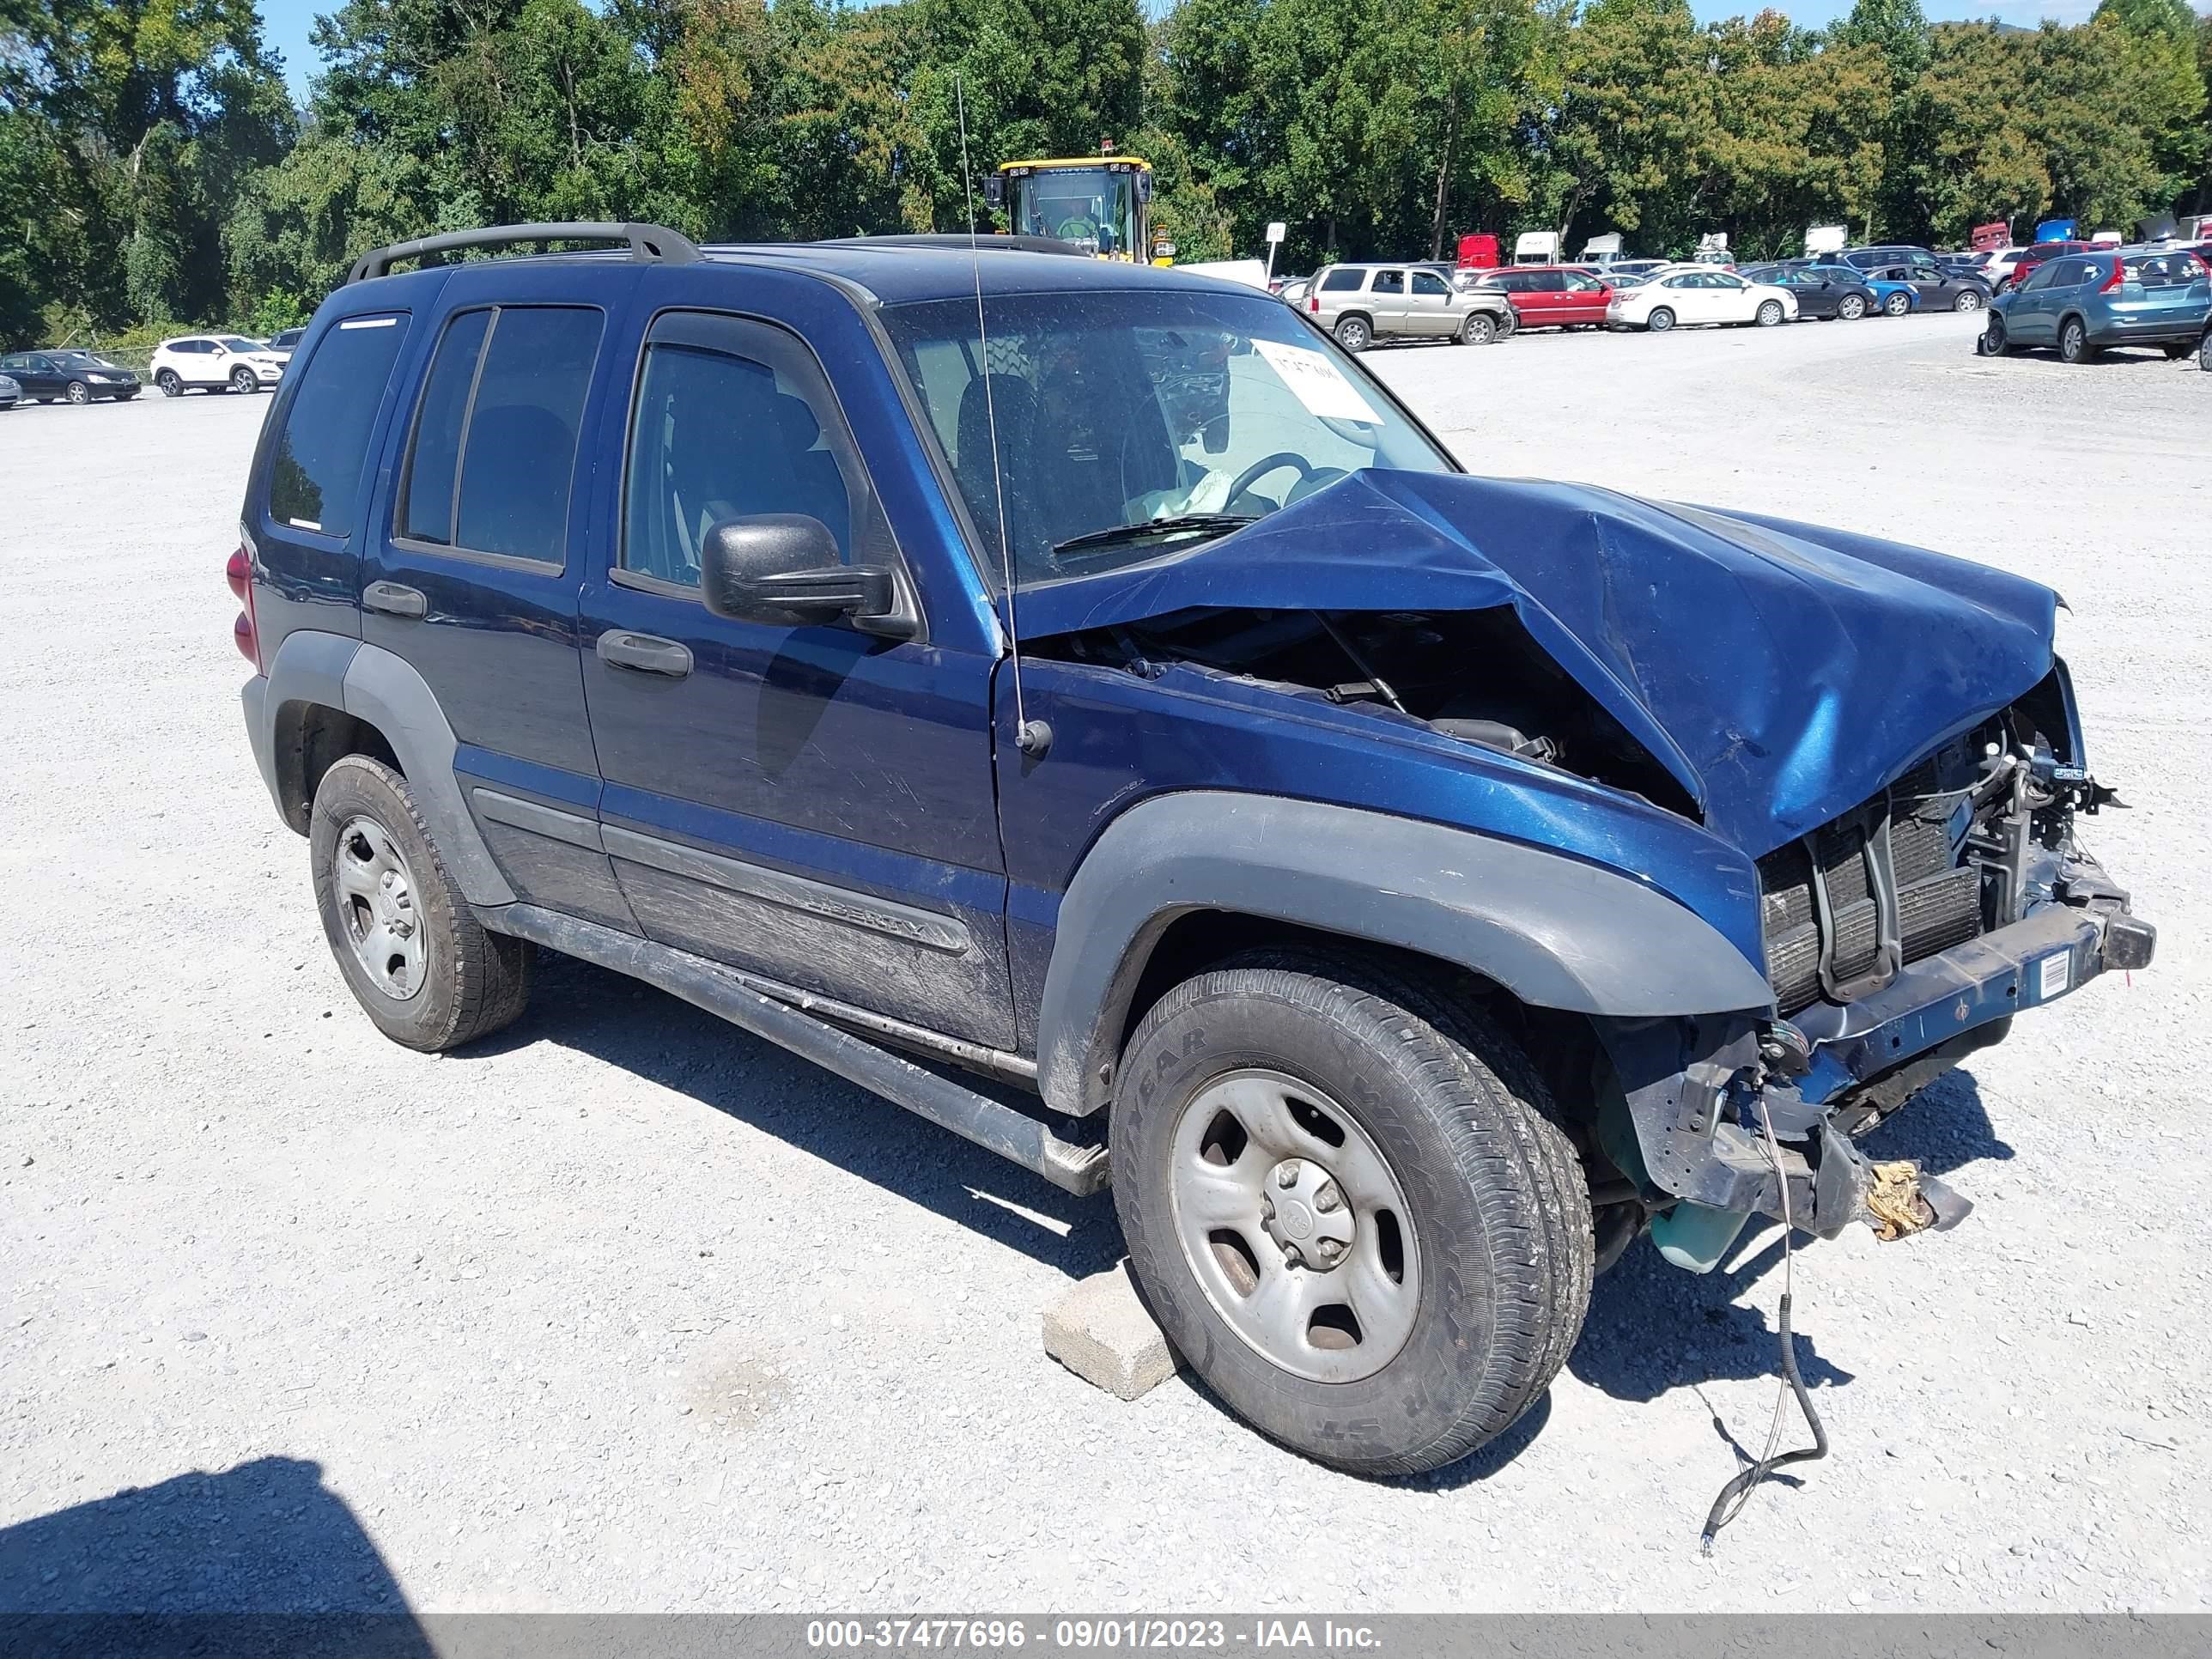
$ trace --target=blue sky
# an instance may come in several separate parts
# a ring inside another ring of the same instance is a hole
[[[261,0],[267,43],[283,54],[295,98],[304,98],[309,76],[320,66],[308,41],[316,13],[335,9],[336,0]],[[1996,16],[2008,21],[2030,26],[2046,16],[2065,22],[2082,21],[2093,12],[2097,0],[1922,0],[1929,17],[1938,21]],[[1821,27],[1849,10],[1852,0],[1794,0],[1776,5],[1803,27]],[[1754,13],[1762,8],[1759,3],[1728,3],[1728,0],[1692,0],[1693,9],[1702,21]]]

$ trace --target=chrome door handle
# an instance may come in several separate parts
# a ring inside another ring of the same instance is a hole
[[[690,673],[694,659],[690,649],[679,642],[660,637],[620,629],[609,629],[599,635],[595,648],[599,659],[611,665],[678,679]]]
[[[400,617],[419,619],[427,614],[427,600],[423,592],[410,586],[386,580],[378,580],[368,585],[362,592],[362,601],[364,608]]]

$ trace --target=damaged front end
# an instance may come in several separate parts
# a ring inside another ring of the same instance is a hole
[[[2156,937],[2081,842],[2076,823],[2114,799],[2087,773],[2063,664],[2047,679],[1990,721],[1935,750],[1869,800],[1759,860],[1769,979],[1778,997],[1775,1018],[1735,1015],[1617,1024],[1603,1032],[1614,1084],[1598,1126],[1601,1149],[1632,1181],[1636,1211],[1601,1218],[1601,1232],[1649,1222],[1662,1255],[1691,1271],[1710,1271],[1753,1214],[1785,1215],[1800,1229],[1831,1238],[1857,1220],[1887,1240],[1956,1224],[1972,1205],[1911,1165],[1870,1161],[1855,1142],[1966,1056],[2002,1040],[2019,1012],[2057,1000],[2106,969],[2148,966]]]

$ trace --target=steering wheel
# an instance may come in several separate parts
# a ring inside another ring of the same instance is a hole
[[[1272,471],[1285,466],[1296,469],[1302,482],[1314,475],[1315,468],[1300,455],[1289,452],[1275,452],[1261,458],[1242,471],[1230,485],[1224,498],[1225,503],[1232,504],[1261,477]]]

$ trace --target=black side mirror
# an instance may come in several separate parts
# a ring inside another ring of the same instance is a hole
[[[987,174],[983,181],[984,194],[987,204],[994,210],[1004,205],[1005,181],[1002,176],[996,173]]]
[[[829,528],[817,518],[800,514],[769,514],[725,520],[708,530],[701,547],[702,598],[710,612],[726,618],[775,626],[797,626],[891,617],[896,611],[896,584],[890,568],[844,564]]]

